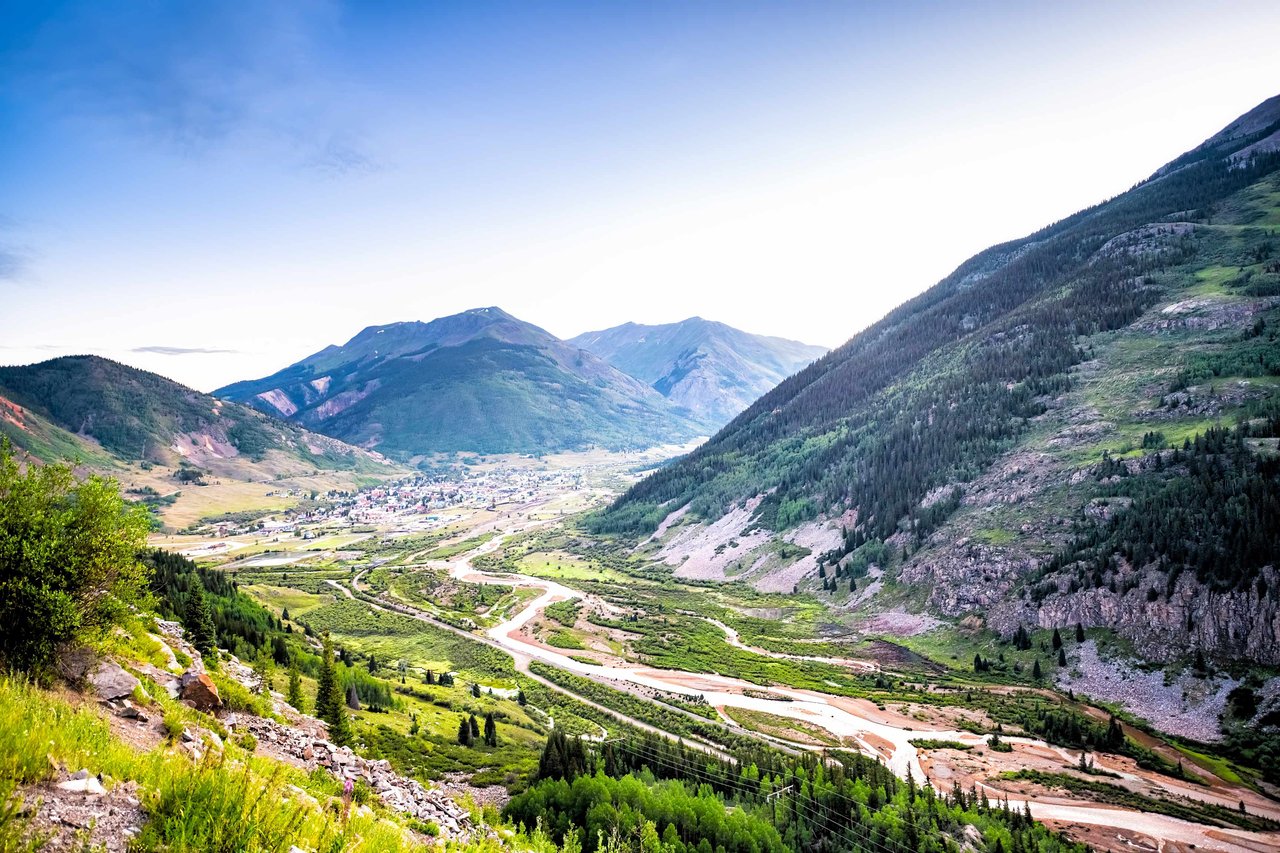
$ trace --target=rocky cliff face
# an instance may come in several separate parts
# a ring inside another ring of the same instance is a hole
[[[1245,591],[1217,592],[1189,576],[1180,577],[1171,596],[1150,600],[1147,591],[1153,589],[1164,592],[1165,574],[1154,571],[1143,572],[1139,586],[1122,595],[1106,589],[1092,589],[1069,594],[1065,584],[1060,595],[1051,597],[1038,607],[1023,607],[1013,601],[1001,604],[991,614],[990,623],[999,630],[1011,632],[1026,617],[1043,628],[1074,625],[1109,627],[1133,643],[1145,659],[1169,663],[1200,649],[1206,656],[1222,660],[1247,660],[1268,665],[1280,664],[1280,605],[1274,597],[1258,595],[1256,586]],[[1280,573],[1270,566],[1261,573],[1269,587],[1280,581]]]

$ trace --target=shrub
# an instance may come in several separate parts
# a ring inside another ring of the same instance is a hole
[[[170,742],[175,742],[181,735],[184,730],[184,725],[182,720],[175,714],[166,713],[162,722],[162,726],[166,739]]]
[[[137,559],[149,528],[146,508],[126,503],[115,481],[96,476],[77,482],[70,467],[63,465],[32,465],[22,472],[7,442],[0,446],[0,626],[0,664],[46,679],[60,645],[103,638],[109,629],[127,619],[129,603],[145,597],[147,585],[145,571]]]

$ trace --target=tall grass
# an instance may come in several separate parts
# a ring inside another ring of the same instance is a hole
[[[136,780],[149,819],[129,849],[139,851],[192,851],[270,853],[287,851],[292,844],[325,853],[407,853],[427,850],[384,812],[356,809],[347,816],[335,796],[338,782],[322,770],[310,775],[267,758],[253,757],[229,744],[222,754],[211,752],[198,764],[164,746],[149,752],[139,752],[114,737],[107,721],[91,708],[77,708],[21,678],[0,674],[0,853],[19,853],[41,849],[24,816],[18,786],[38,784],[54,778],[60,767],[89,770],[119,780]],[[197,712],[187,710],[193,721],[208,725]],[[181,706],[170,700],[166,712]]]
[[[66,703],[53,698],[23,679],[0,675],[0,778],[20,784],[37,783],[52,777],[56,769],[55,762],[69,768],[87,768],[123,779],[135,779],[154,773],[154,757],[149,754],[141,755],[114,738],[106,721],[91,710],[73,708]]]
[[[238,853],[242,851],[286,851],[299,836],[308,811],[302,803],[284,799],[283,769],[278,767],[265,778],[255,778],[247,763],[237,769],[228,768],[224,755],[211,752],[199,763],[178,767],[159,781],[159,786],[145,802],[150,819],[134,842],[139,850],[198,851],[210,853]]]

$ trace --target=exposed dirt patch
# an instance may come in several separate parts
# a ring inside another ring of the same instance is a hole
[[[25,809],[35,809],[30,828],[37,834],[50,836],[45,850],[58,851],[106,850],[110,853],[125,853],[132,836],[140,830],[145,820],[134,782],[115,784],[103,794],[97,795],[61,790],[54,786],[28,786],[21,790]]]
[[[755,497],[710,524],[697,524],[679,528],[658,554],[658,559],[671,566],[677,567],[674,574],[681,579],[723,580],[726,576],[725,568],[770,541],[770,534],[758,529],[748,534],[744,533],[762,498]]]
[[[918,614],[901,611],[887,611],[867,616],[857,627],[861,632],[873,634],[885,634],[895,636],[912,636],[928,632],[942,624],[938,619],[926,614]]]

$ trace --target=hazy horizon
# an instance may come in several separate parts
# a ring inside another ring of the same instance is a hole
[[[46,3],[7,6],[1,36],[0,280],[7,306],[0,318],[0,363],[27,363],[70,353],[98,353],[205,390],[274,371],[372,325],[424,320],[492,304],[564,338],[628,322],[665,323],[696,315],[754,332],[833,347],[939,280],[969,256],[1117,194],[1276,92],[1280,60],[1269,43],[1280,26],[1280,6],[1244,2],[1222,6],[1106,4],[1032,10],[1016,4],[662,4],[604,9],[579,4],[403,7],[311,2],[268,7]]]

